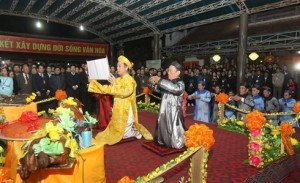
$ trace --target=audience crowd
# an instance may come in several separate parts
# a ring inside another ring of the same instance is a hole
[[[230,95],[232,104],[239,106],[239,102],[247,100],[247,95],[251,95],[251,104],[249,109],[256,109],[265,112],[271,112],[288,111],[292,109],[286,105],[292,100],[299,99],[297,95],[297,84],[287,66],[274,63],[259,63],[255,64],[253,63],[246,66],[245,79],[245,83],[242,83],[240,89],[237,91],[237,69],[235,65],[225,64],[215,64],[208,66],[198,66],[186,67],[184,73],[182,73],[182,78],[185,84],[185,90],[188,95],[188,100],[187,105],[192,106],[196,104],[198,99],[195,94],[201,94],[202,89],[210,93],[210,98],[206,98],[202,103],[207,103],[208,109],[205,114],[209,113],[211,119],[205,120],[214,122],[218,119],[214,113],[217,109],[214,99],[215,95],[221,92],[224,92]],[[66,91],[69,96],[77,98],[83,103],[84,109],[92,113],[95,112],[95,97],[87,91],[88,79],[87,64],[75,65],[69,65],[63,68],[59,65],[27,64],[15,64],[13,65],[5,65],[1,68],[0,83],[0,95],[5,96],[36,93],[39,100],[45,99],[54,96],[56,90],[62,89]],[[161,69],[147,68],[142,66],[141,68],[131,70],[130,73],[137,83],[137,94],[142,93],[144,87],[148,86],[148,81],[151,76],[158,76],[167,80],[168,69]],[[117,78],[115,66],[110,66],[110,72]],[[224,111],[231,116],[237,116],[230,110]],[[267,102],[272,99],[273,107],[269,109],[271,105]]]

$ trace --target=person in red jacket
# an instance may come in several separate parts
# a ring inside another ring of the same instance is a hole
[[[290,78],[287,84],[287,90],[291,91],[290,92],[292,97],[295,98],[296,90],[296,84],[294,80],[292,79],[294,78]]]

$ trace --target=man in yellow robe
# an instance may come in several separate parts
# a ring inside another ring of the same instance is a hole
[[[89,85],[88,91],[90,92],[102,94],[109,94],[114,96],[114,100],[113,109],[111,120],[105,130],[101,132],[96,135],[96,139],[101,141],[108,145],[112,145],[119,142],[120,140],[132,137],[135,137],[139,139],[143,136],[147,140],[154,140],[151,134],[145,127],[138,123],[137,109],[136,102],[136,87],[137,85],[134,79],[128,74],[128,70],[132,68],[133,64],[124,56],[120,56],[118,59],[117,69],[119,77],[117,79],[111,74],[109,78],[110,85],[102,85],[95,80],[92,80]]]

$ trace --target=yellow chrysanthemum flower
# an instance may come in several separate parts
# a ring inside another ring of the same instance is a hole
[[[47,122],[49,123],[46,123],[45,128],[46,130],[49,134],[49,136],[52,141],[59,140],[61,135],[63,132],[64,131],[63,128],[57,126],[53,126],[55,125],[51,122]]]
[[[64,108],[60,107],[58,107],[55,111],[58,115],[61,114],[63,114],[64,110]]]
[[[67,140],[65,144],[65,148],[66,147],[71,149],[69,156],[73,158],[75,158],[76,154],[78,150],[78,145],[75,139],[73,138],[71,133],[68,133],[67,136]]]
[[[49,134],[49,136],[52,141],[56,141],[60,139],[60,134],[56,131],[50,131]]]
[[[237,121],[237,123],[239,126],[243,126],[244,124],[244,122],[242,121]]]
[[[275,136],[280,135],[280,130],[278,129],[272,129],[271,132],[272,135]]]

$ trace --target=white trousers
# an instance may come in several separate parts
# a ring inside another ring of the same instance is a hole
[[[139,139],[141,138],[141,134],[136,130],[133,128],[134,118],[132,107],[130,106],[129,112],[128,119],[125,131],[123,138],[124,139],[126,139],[132,137],[137,137],[135,138]]]

